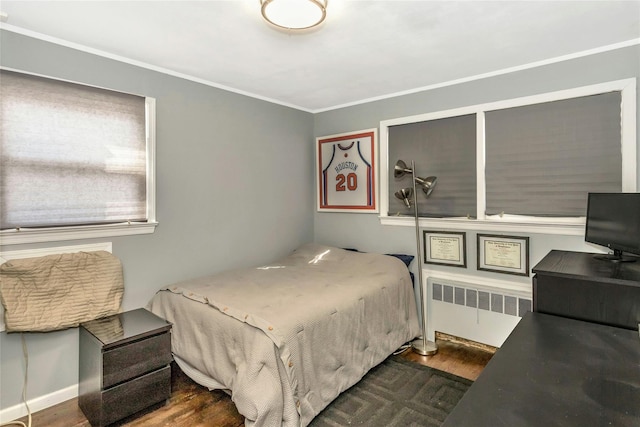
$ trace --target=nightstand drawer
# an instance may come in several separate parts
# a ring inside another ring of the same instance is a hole
[[[171,362],[171,344],[169,331],[164,333],[107,350],[103,354],[103,381],[102,388],[104,389],[167,365]]]
[[[146,408],[151,405],[164,401],[170,397],[171,373],[170,365],[165,367],[157,371],[152,372],[130,381],[123,383],[108,390],[102,392],[102,415],[100,425],[107,425]]]

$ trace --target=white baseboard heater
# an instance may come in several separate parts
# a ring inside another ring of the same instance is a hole
[[[500,347],[525,313],[532,310],[531,284],[484,279],[479,277],[465,275],[439,274],[439,272],[429,272],[425,274],[427,289],[427,308],[429,331],[428,336],[433,336],[436,331],[473,341],[493,346]]]

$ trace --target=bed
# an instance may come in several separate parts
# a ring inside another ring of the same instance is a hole
[[[211,389],[227,389],[248,426],[307,426],[316,415],[342,392],[357,382],[373,367],[380,363],[396,349],[420,333],[412,284],[407,264],[397,256],[363,253],[315,244],[305,244],[284,258],[265,266],[234,270],[178,283],[162,289],[153,297],[147,308],[172,323],[172,352],[179,367],[196,382]]]

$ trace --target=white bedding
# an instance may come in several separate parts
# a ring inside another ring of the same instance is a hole
[[[401,345],[417,336],[419,331],[414,295],[408,270],[403,262],[392,256],[359,253],[310,243],[272,265],[230,271],[212,276],[181,282],[159,291],[148,305],[150,310],[173,323],[172,350],[179,365],[194,380],[207,387],[228,389],[247,426],[305,426],[340,393],[354,384]]]

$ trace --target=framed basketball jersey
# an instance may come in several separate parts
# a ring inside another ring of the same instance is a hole
[[[377,192],[377,171],[376,167],[377,157],[377,129],[369,129],[355,132],[316,138],[317,150],[318,204],[318,211],[341,211],[374,213],[378,212],[376,190]]]

